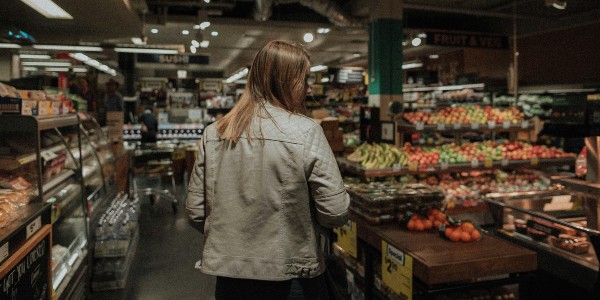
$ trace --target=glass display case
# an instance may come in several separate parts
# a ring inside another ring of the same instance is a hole
[[[569,178],[556,178],[552,180],[563,187],[561,194],[551,196],[532,193],[523,195],[518,193],[503,194],[491,194],[486,200],[490,205],[490,209],[495,220],[498,234],[516,243],[535,250],[538,254],[538,268],[588,292],[592,294],[600,288],[599,273],[600,233],[598,229],[598,203],[600,199],[600,185]]]
[[[20,223],[24,219],[31,219],[31,207],[42,206],[50,206],[49,219],[41,215],[26,223],[26,236],[31,236],[30,232],[42,226],[46,218],[52,227],[51,287],[58,299],[67,299],[76,290],[80,290],[87,285],[89,275],[87,221],[87,212],[82,199],[81,144],[79,121],[76,115],[49,116],[45,117],[33,116],[17,116],[1,115],[0,120],[0,184],[2,189],[0,195],[0,227],[5,229],[12,225]]]

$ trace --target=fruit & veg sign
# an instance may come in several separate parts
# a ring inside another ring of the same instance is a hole
[[[382,240],[382,277],[383,283],[404,299],[412,300],[413,272],[412,268],[413,264],[413,258],[401,251],[388,244],[386,241]]]
[[[349,220],[346,224],[341,227],[335,228],[334,227],[334,231],[337,235],[337,244],[352,257],[357,258],[357,234],[356,223]]]

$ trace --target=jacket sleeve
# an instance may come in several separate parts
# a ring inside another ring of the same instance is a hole
[[[203,138],[199,148],[199,152],[195,162],[194,169],[190,179],[186,201],[186,210],[189,222],[191,226],[203,233],[204,231],[204,225],[206,218],[205,181],[205,177],[204,173],[205,165],[205,142]]]
[[[349,196],[346,191],[343,182],[336,160],[320,125],[315,125],[309,131],[307,135],[307,140],[305,144],[306,174],[311,196],[315,203],[318,221],[322,226],[331,228],[344,225],[348,219]]]

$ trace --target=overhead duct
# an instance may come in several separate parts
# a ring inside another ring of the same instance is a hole
[[[301,0],[293,1],[281,0],[276,2],[279,4],[284,3],[292,3],[297,2],[328,18],[329,21],[335,25],[341,27],[364,27],[365,23],[347,14],[332,0]],[[274,2],[273,0],[256,0],[255,3],[253,14],[255,20],[264,21],[268,20],[271,16]]]

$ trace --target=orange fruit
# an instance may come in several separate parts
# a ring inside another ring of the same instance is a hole
[[[454,228],[450,227],[446,227],[444,231],[444,232],[446,236],[446,237],[450,238],[450,237],[454,230]]]
[[[473,224],[469,222],[466,222],[461,224],[462,230],[470,233],[471,232],[475,229]]]
[[[416,222],[415,229],[418,231],[423,231],[425,228],[424,222],[421,220],[419,218]]]
[[[427,230],[431,229],[433,225],[433,222],[427,219],[423,221],[424,225],[424,229]]]
[[[463,242],[470,242],[471,240],[471,236],[469,232],[467,232],[463,231],[461,234],[460,240]]]
[[[434,228],[438,228],[443,224],[438,220],[434,220],[433,223]]]
[[[471,239],[475,241],[480,239],[481,235],[479,231],[475,230],[474,229],[471,233]]]
[[[457,242],[461,240],[461,232],[457,230],[456,230],[452,232],[450,236],[449,235],[450,240]]]
[[[410,230],[415,230],[415,222],[411,217],[411,219],[407,224],[407,228]]]

